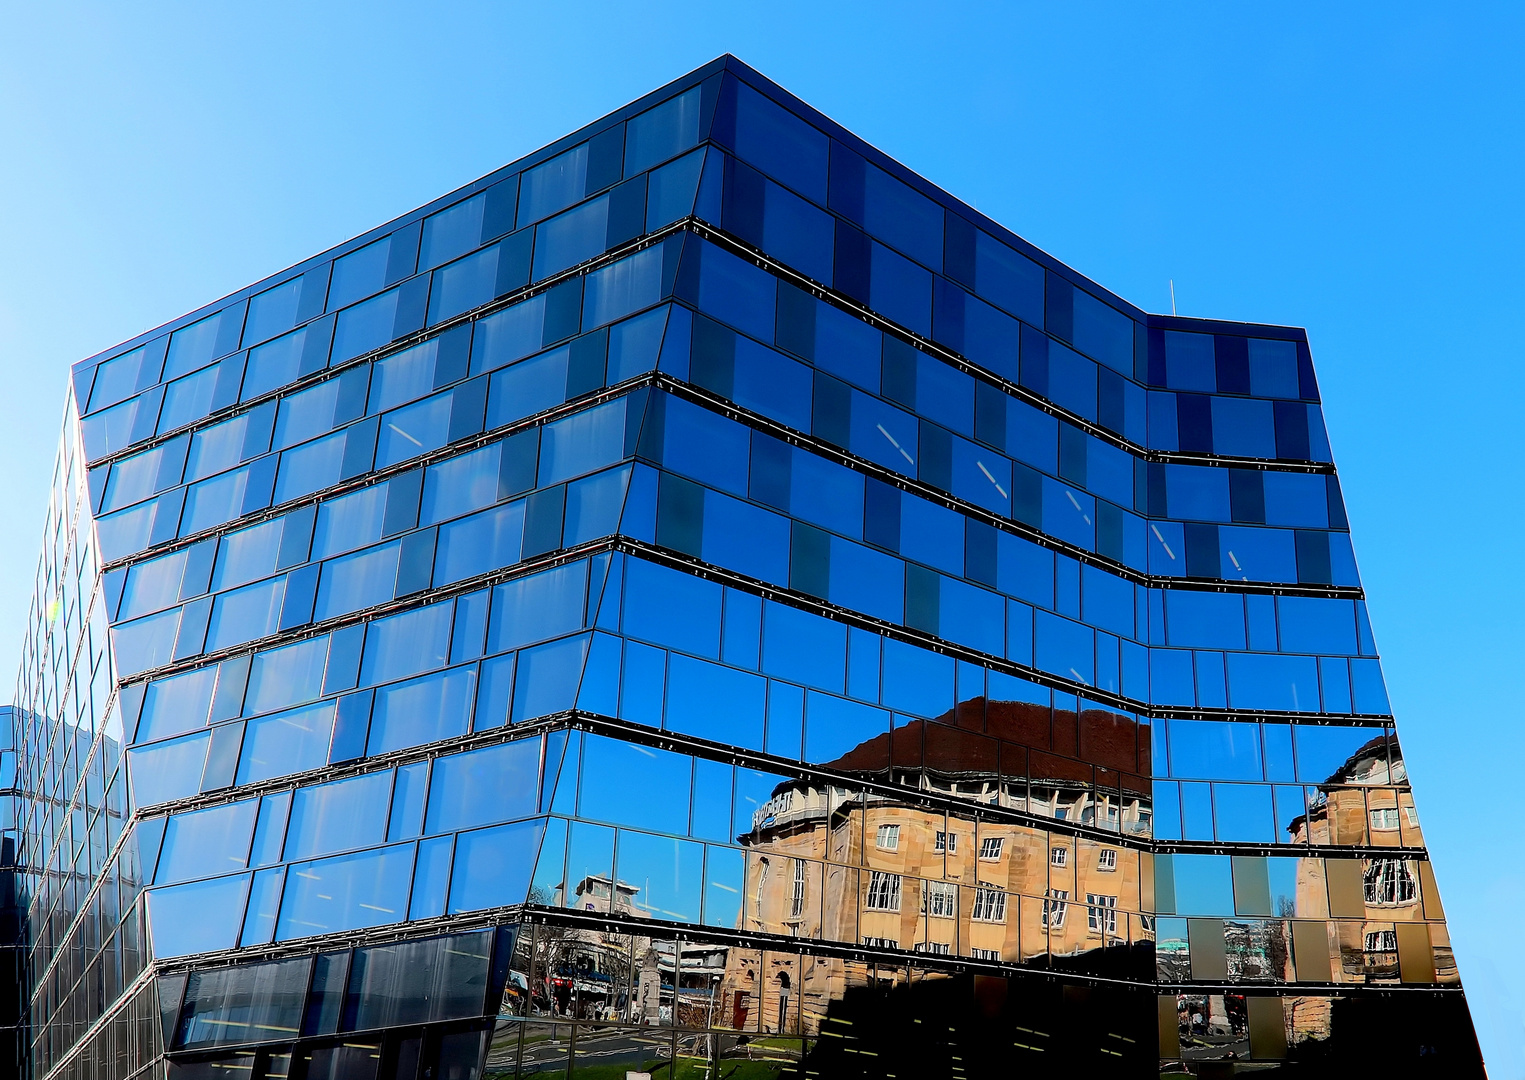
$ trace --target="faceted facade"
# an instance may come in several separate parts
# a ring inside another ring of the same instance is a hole
[[[904,169],[732,58],[725,58],[441,200],[75,367],[2,787],[22,792],[2,872],[24,918],[0,919],[20,963],[18,1069],[35,1078],[775,1077],[976,1077],[1068,1068],[1075,1075],[1482,1075],[1373,642],[1303,331],[1146,315]]]

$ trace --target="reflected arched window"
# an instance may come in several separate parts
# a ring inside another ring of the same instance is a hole
[[[1369,905],[1397,905],[1413,903],[1418,899],[1418,884],[1404,860],[1387,859],[1373,860],[1363,873],[1364,895],[1365,903]]]

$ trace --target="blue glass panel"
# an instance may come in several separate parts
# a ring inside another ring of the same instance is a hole
[[[1297,364],[1296,342],[1249,338],[1248,346],[1251,392],[1257,397],[1274,397],[1296,399],[1301,397]]]
[[[815,362],[817,367],[840,377],[874,394],[880,391],[881,352],[883,347],[882,335],[869,324],[830,305],[818,302],[815,306]]]
[[[1068,679],[1073,679],[1089,685],[1094,681],[1095,653],[1095,634],[1093,630],[1079,623],[1038,610],[1036,614],[1035,637],[1035,664],[1040,669]]]
[[[384,519],[387,489],[385,485],[374,485],[336,499],[325,500],[318,508],[312,551],[312,559],[320,559],[370,545],[380,539]]]
[[[134,742],[151,742],[205,726],[219,669],[213,665],[152,682],[147,686]]]
[[[480,241],[486,196],[483,192],[427,217],[423,223],[419,270],[428,270],[476,247]]]
[[[1131,378],[1133,372],[1134,324],[1132,319],[1078,288],[1073,294],[1073,341],[1077,348]]]
[[[908,476],[916,476],[918,448],[918,422],[914,416],[877,398],[854,391],[851,405],[850,450],[856,454]]]
[[[427,395],[434,389],[434,376],[437,362],[439,339],[435,338],[421,344],[390,355],[373,363],[367,410],[368,413],[379,413]]]
[[[902,561],[867,547],[834,536],[831,540],[829,601],[897,624],[902,621],[904,610],[905,568]]]
[[[158,431],[163,433],[202,418],[211,410],[213,395],[219,376],[219,367],[209,367],[200,372],[172,382],[166,387],[165,396],[159,419]]]
[[[790,528],[789,519],[746,502],[713,492],[706,492],[704,502],[704,529],[701,555],[704,561],[780,586],[788,586]]]
[[[582,671],[588,645],[587,634],[529,648],[519,654],[512,718],[516,722],[572,708]]]
[[[607,362],[607,382],[612,385],[654,369],[656,365],[669,310],[666,306],[618,323],[610,328]]]
[[[1214,340],[1212,335],[1166,330],[1164,334],[1166,355],[1166,383],[1172,389],[1213,393],[1217,389]]]
[[[538,486],[547,486],[612,464],[623,457],[627,398],[618,399],[548,424],[542,430]]]
[[[689,831],[689,794],[692,783],[693,760],[686,756],[612,739],[589,735],[584,738],[583,774],[578,815],[620,825],[629,825],[683,835]],[[629,799],[625,794],[634,783],[651,796],[638,800]]]
[[[444,914],[446,909],[447,891],[453,854],[454,838],[448,836],[427,840],[420,844],[416,862],[413,888],[409,903],[408,919],[412,920],[432,917]]]
[[[737,155],[819,204],[826,203],[828,147],[827,137],[801,119],[744,84],[737,84],[735,146]]]
[[[519,228],[548,216],[584,197],[588,159],[588,143],[583,143],[541,164],[527,170],[521,175],[518,220]]]
[[[460,455],[426,469],[421,500],[420,525],[429,525],[492,505],[499,498],[499,474],[502,455],[502,443],[494,443],[469,453]]]
[[[939,636],[998,657],[1005,654],[1005,602],[997,594],[953,578],[940,576]]]
[[[841,694],[845,685],[846,627],[816,615],[770,601],[764,603],[762,669],[765,673]]]
[[[1293,534],[1287,530],[1249,527],[1221,526],[1219,532],[1221,566],[1225,576],[1248,581],[1293,582],[1297,580],[1296,554]]]
[[[471,374],[491,371],[536,352],[542,348],[542,343],[546,297],[543,293],[478,321],[474,332],[471,367]]]
[[[732,398],[739,405],[779,421],[799,431],[808,432],[811,426],[811,373],[809,368],[747,338],[738,338],[736,349]]]
[[[366,753],[372,755],[429,743],[464,733],[467,729],[475,694],[476,666],[469,666],[377,689]]]
[[[406,916],[407,898],[413,870],[414,844],[404,845],[292,865],[277,927],[277,941],[403,921]]]
[[[649,168],[694,145],[698,139],[700,118],[701,90],[695,87],[631,119],[626,127],[625,175],[629,176]]]
[[[188,535],[238,517],[242,512],[251,469],[245,467],[190,486],[187,490],[184,513],[181,523],[181,535]]]
[[[384,285],[391,244],[391,237],[385,237],[334,260],[328,300],[328,310],[335,310],[374,293]]]
[[[842,698],[811,691],[807,693],[805,732],[805,761],[830,765],[856,748],[875,739],[885,740],[889,735],[890,715],[887,711]],[[852,767],[843,763],[837,767]]]
[[[542,411],[563,402],[566,397],[567,373],[570,352],[568,348],[564,346],[514,364],[493,375],[489,388],[486,425],[488,429],[496,428]]]
[[[237,943],[250,876],[244,874],[235,876],[153,890],[148,893],[148,920],[154,955],[163,959],[233,948]]]
[[[1350,664],[1355,708],[1357,713],[1386,715],[1392,713],[1379,662],[1372,660],[1352,660]]]
[[[1267,471],[1263,474],[1266,520],[1271,525],[1323,528],[1328,526],[1328,501],[1326,480],[1324,475]]]
[[[709,658],[718,658],[722,593],[721,585],[633,558],[626,561],[624,613],[624,631],[630,635]]]
[[[452,616],[452,603],[445,601],[373,621],[369,624],[360,673],[360,687],[371,686],[381,682],[403,678],[442,666],[447,662]]]
[[[541,740],[536,738],[507,743],[475,751],[438,758],[434,763],[426,823],[427,832],[451,831],[520,817],[535,811],[540,767]]]
[[[1230,705],[1235,708],[1315,711],[1319,700],[1316,661],[1311,657],[1252,654],[1229,654],[1228,665]]]
[[[186,553],[182,551],[134,565],[128,572],[117,615],[119,620],[129,620],[143,614],[159,610],[178,602],[180,598],[181,582],[186,562]]]
[[[1385,743],[1386,731],[1379,727],[1350,727],[1315,725],[1296,725],[1292,728],[1296,746],[1298,779],[1311,784],[1334,783],[1348,783],[1353,779],[1352,768],[1359,757],[1369,755],[1380,761],[1386,757]]]
[[[277,629],[285,588],[285,578],[281,577],[248,586],[219,595],[214,602],[207,640],[207,651],[214,651],[271,634]]]
[[[324,563],[320,579],[314,619],[319,621],[383,603],[393,598],[397,575],[399,543],[393,542]]]
[[[395,289],[340,312],[336,324],[331,363],[336,364],[380,347],[391,341],[399,302],[400,291]]]
[[[815,206],[774,183],[766,181],[764,198],[763,249],[789,266],[820,282],[830,282],[832,278],[834,225],[833,218]]]
[[[1353,601],[1331,598],[1283,596],[1277,599],[1281,650],[1291,652],[1353,655],[1357,654]]]
[[[894,710],[930,718],[941,717],[954,707],[954,664],[952,658],[888,638],[884,642],[882,703]]]
[[[667,729],[723,743],[755,749],[762,749],[766,681],[759,676],[674,653],[670,658],[666,724]],[[653,828],[667,828],[652,822],[629,822]]]
[[[425,400],[382,416],[376,452],[376,468],[383,468],[443,446],[448,439],[453,397],[453,392],[446,391]]]
[[[1089,550],[1094,547],[1095,525],[1095,505],[1092,497],[1074,487],[1043,477],[1043,527],[1046,532]]]
[[[1169,645],[1229,649],[1244,649],[1246,644],[1244,605],[1242,597],[1238,595],[1172,589],[1163,591],[1166,607]]]
[[[494,589],[490,624],[488,652],[499,652],[582,628],[585,622],[588,563],[581,561],[507,582]]]
[[[868,231],[930,268],[941,271],[943,247],[943,211],[941,206],[870,163],[864,170],[864,223]]]
[[[568,484],[566,497],[563,546],[570,547],[616,533],[630,472],[627,467],[605,471]]]
[[[665,466],[708,485],[740,495],[746,495],[750,441],[748,429],[726,418],[694,404],[675,398],[664,398],[665,410],[662,461]]]
[[[588,330],[614,321],[657,302],[662,295],[663,246],[659,245],[625,257],[586,276],[583,318],[583,329]]]
[[[953,466],[952,493],[1004,516],[1010,515],[1011,462],[986,448],[961,438],[954,437],[953,442]]]
[[[247,726],[237,774],[237,783],[245,784],[320,767],[327,764],[330,740],[332,735],[335,707],[332,701],[250,721]]]
[[[776,280],[771,274],[715,246],[706,244],[702,248],[699,287],[699,305],[702,310],[760,340],[771,340],[773,335]]]
[[[1272,459],[1276,457],[1276,445],[1271,402],[1248,399],[1216,396],[1212,400],[1212,420],[1214,451],[1219,454]]]
[[[797,447],[793,452],[790,492],[790,509],[794,516],[856,539],[862,536],[864,493],[864,478],[861,474]]]
[[[1130,582],[1092,566],[1086,565],[1081,567],[1082,587],[1082,617],[1088,623],[1125,637],[1132,637],[1135,628],[1134,587]]]
[[[521,556],[525,503],[521,500],[463,519],[440,529],[435,576],[436,584],[448,584],[518,562]]]
[[[1180,519],[1214,521],[1229,521],[1228,469],[1166,464],[1165,468],[1168,512],[1171,517]]]
[[[1043,326],[1045,278],[1044,270],[1029,259],[982,231],[977,230],[975,248],[976,289],[984,297],[1034,326]]]
[[[885,246],[873,242],[871,254],[870,303],[873,308],[890,319],[924,337],[931,337],[931,273]]]
[[[327,634],[280,648],[257,653],[252,661],[245,701],[245,716],[274,711],[317,698],[321,693],[329,640]]]
[[[459,834],[457,839],[455,865],[451,886],[449,912],[454,913],[525,902],[531,873],[540,844],[544,823],[538,820]]]
[[[296,860],[381,843],[386,837],[386,819],[392,791],[392,772],[388,770],[311,787],[297,788],[292,806],[286,844],[285,859]]]
[[[307,344],[307,327],[249,351],[249,359],[244,366],[244,381],[238,395],[238,401],[249,401],[296,380],[297,375],[302,374],[302,350]]]
[[[961,514],[906,493],[901,498],[900,550],[906,557],[929,565],[954,575],[962,575],[965,551],[964,518]]]
[[[590,201],[543,223],[537,228],[532,279],[539,280],[604,253],[608,228],[609,196],[604,196]]]
[[[284,519],[275,519],[259,525],[226,534],[220,539],[211,586],[212,591],[220,591],[274,574],[285,523]],[[151,564],[140,564],[135,571]]]
[[[1175,893],[1175,914],[1195,916],[1212,916],[1233,915],[1234,909],[1230,856],[1178,854],[1169,856],[1174,871]]]
[[[157,870],[153,879],[156,884],[174,883],[195,878],[209,877],[246,868],[258,800],[248,799],[239,802],[171,816],[166,826]]]
[[[620,881],[641,882],[643,887],[630,900],[635,914],[649,918],[685,922],[698,922],[700,917],[704,850],[704,844],[667,837],[621,830],[619,837],[617,875]]]
[[[306,495],[337,483],[340,478],[347,437],[345,432],[337,432],[330,436],[307,443],[282,453],[276,482],[274,500],[277,504]]]

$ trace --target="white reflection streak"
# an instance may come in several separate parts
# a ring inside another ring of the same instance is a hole
[[[1241,572],[1242,580],[1248,581],[1248,577],[1244,572],[1242,567],[1231,549],[1227,553],[1230,560],[1236,570]]]
[[[1174,561],[1176,557],[1168,544],[1164,539],[1157,526],[1151,523],[1151,530],[1159,541],[1169,557]]]
[[[901,445],[886,429],[882,424],[876,424],[877,428],[898,452],[914,467],[915,461]]]
[[[1007,491],[1002,488],[982,461],[976,460],[977,466],[984,475],[992,484],[1003,498],[1009,498]]]
[[[1090,518],[1084,511],[1071,491],[1066,488],[1065,493],[1067,497],[1074,507],[1081,515],[1088,525],[1092,523]]]
[[[388,428],[414,444],[416,446],[422,447],[421,442],[393,423],[388,423]]]

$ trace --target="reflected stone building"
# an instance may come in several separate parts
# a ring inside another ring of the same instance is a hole
[[[16,696],[0,745],[0,1035],[13,1072],[38,1079],[461,1080],[649,1074],[667,1078],[1264,1075],[1480,1076],[1482,1068],[1392,720],[1302,330],[1148,315],[894,162],[734,59],[725,56],[558,142],[398,219],[75,366]]]

